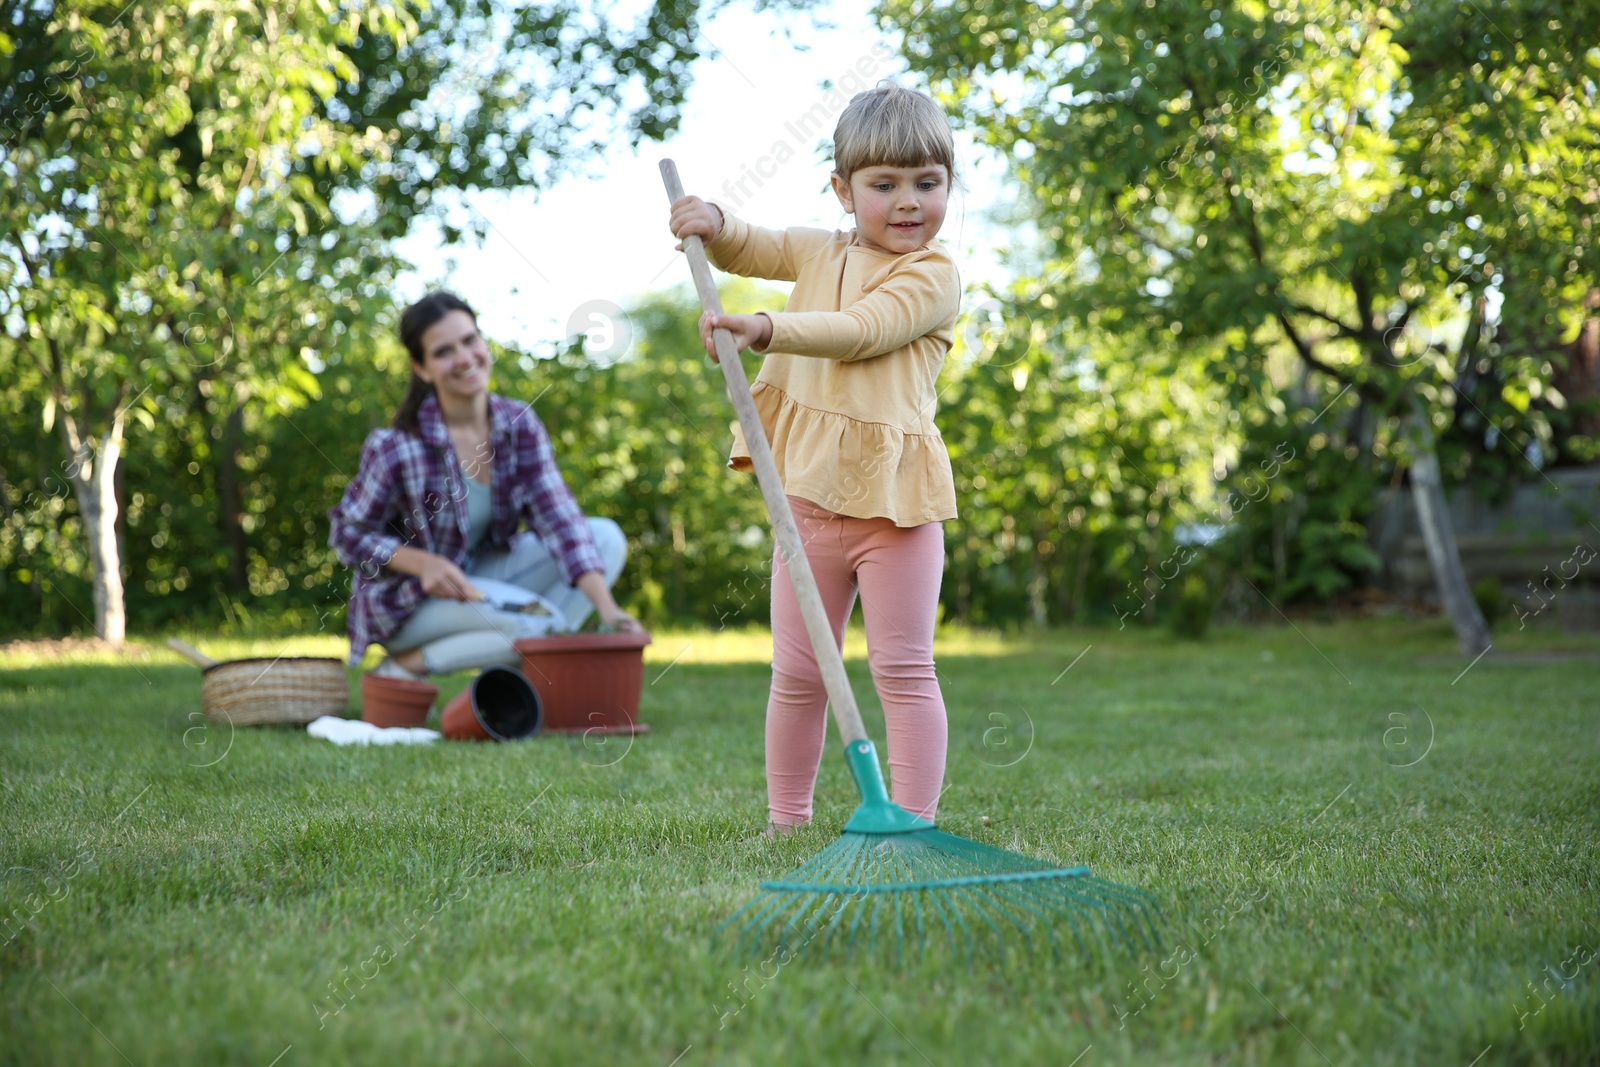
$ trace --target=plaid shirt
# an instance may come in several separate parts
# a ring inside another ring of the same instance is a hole
[[[397,548],[406,545],[448,558],[464,568],[469,557],[465,477],[434,397],[428,397],[418,409],[420,438],[395,429],[375,429],[365,441],[359,468],[338,506],[330,510],[330,544],[341,561],[354,571],[348,617],[352,665],[359,664],[368,646],[392,636],[427,596],[419,578],[385,568]],[[585,572],[604,570],[585,516],[571,494],[555,461],[547,433],[530,406],[491,394],[489,398],[492,516],[483,544],[504,551],[524,521],[552,551],[571,585]]]

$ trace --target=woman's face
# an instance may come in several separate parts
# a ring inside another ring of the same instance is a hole
[[[417,375],[434,386],[437,393],[464,399],[470,399],[487,390],[492,357],[472,315],[459,309],[452,310],[423,332],[421,339],[423,362],[411,364]]]

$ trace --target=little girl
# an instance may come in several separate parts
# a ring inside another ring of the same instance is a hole
[[[771,230],[755,227],[694,196],[673,204],[670,225],[675,236],[700,235],[714,264],[731,273],[796,283],[784,313],[702,317],[701,336],[713,360],[712,330],[728,328],[739,348],[768,353],[752,391],[839,646],[859,588],[871,669],[884,710],[893,801],[917,815],[934,819],[946,761],[946,715],[931,648],[943,566],[943,521],[956,516],[953,480],[947,453],[935,421],[937,377],[950,344],[962,288],[951,256],[934,240],[944,220],[953,178],[954,143],[945,117],[929,96],[887,85],[854,96],[835,128],[832,188],[857,227],[848,233],[806,228]],[[766,752],[770,819],[777,833],[810,821],[816,775],[827,732],[825,690],[782,557],[777,554],[772,585],[773,677],[767,712]],[[752,470],[744,439],[736,428],[730,467]]]

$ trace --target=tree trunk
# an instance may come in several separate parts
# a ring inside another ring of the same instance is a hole
[[[1092,557],[1092,550],[1094,535],[1085,522],[1079,548],[1078,558],[1074,568],[1071,608],[1068,613],[1070,621],[1076,622],[1089,620],[1086,601],[1087,585]]]
[[[1062,566],[1063,573],[1057,589],[1058,604],[1063,622],[1069,625],[1078,622],[1083,596],[1083,573],[1087,567],[1087,545],[1088,533],[1086,528],[1081,536],[1071,537],[1072,528],[1063,520],[1056,529],[1059,540],[1058,556],[1064,561],[1068,560],[1067,548],[1070,544],[1074,548],[1070,562],[1064,562]]]
[[[663,505],[658,508],[659,524],[669,530],[673,549],[671,560],[670,591],[670,610],[675,617],[682,617],[687,613],[686,576],[684,561],[686,549],[686,535],[683,520]]]
[[[1269,497],[1270,530],[1271,534],[1270,545],[1273,562],[1273,579],[1274,603],[1279,604],[1284,603],[1288,566],[1288,554],[1287,543],[1289,538],[1285,528],[1285,521],[1282,513],[1284,509],[1280,502]]]
[[[1413,451],[1410,468],[1410,482],[1415,509],[1441,600],[1455,630],[1462,655],[1478,657],[1490,647],[1488,628],[1468,586],[1446,504],[1434,440],[1426,410],[1413,398],[1413,414],[1409,418],[1409,436]]]
[[[239,480],[237,455],[244,438],[244,406],[248,398],[248,390],[240,385],[232,409],[226,417],[218,445],[218,489],[220,519],[229,549],[230,562],[228,584],[229,591],[238,594],[249,590],[247,570],[248,547],[242,519],[244,508]]]
[[[1042,628],[1048,624],[1048,605],[1047,596],[1049,587],[1046,557],[1038,549],[1038,541],[1036,537],[1032,563],[1032,575],[1029,585],[1030,616],[1034,626]]]
[[[1565,359],[1557,358],[1552,361],[1551,383],[1566,401],[1571,420],[1567,428],[1571,435],[1600,438],[1600,314],[1600,287],[1590,289],[1583,304],[1581,325],[1575,339],[1564,348]],[[1571,445],[1563,440],[1561,452],[1571,453]]]
[[[114,644],[122,644],[126,635],[125,605],[116,528],[119,511],[115,491],[115,475],[123,439],[124,412],[119,405],[112,418],[111,426],[97,453],[92,443],[80,434],[75,418],[62,414],[61,427],[71,459],[67,472],[73,485],[88,543],[92,572],[96,636]]]

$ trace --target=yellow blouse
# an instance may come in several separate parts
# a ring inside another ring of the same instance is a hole
[[[742,275],[796,283],[784,312],[771,313],[772,338],[752,392],[787,493],[841,514],[863,518],[886,517],[902,528],[956,517],[953,477],[947,452],[935,421],[938,373],[952,342],[961,289],[955,262],[938,243],[901,256],[854,244],[855,233],[806,228],[771,230],[746,224],[723,208],[724,227],[706,251],[718,268]],[[729,467],[743,471],[753,470],[743,435],[736,424]]]

